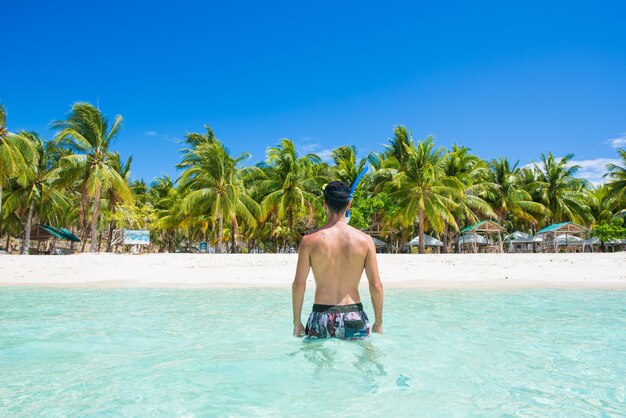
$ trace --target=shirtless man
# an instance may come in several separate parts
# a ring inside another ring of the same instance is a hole
[[[335,337],[345,339],[362,338],[369,335],[370,329],[368,318],[362,307],[358,286],[364,269],[368,280],[375,318],[371,331],[377,333],[382,333],[383,287],[379,277],[375,247],[371,237],[348,225],[345,214],[350,205],[350,188],[346,183],[339,181],[331,181],[324,189],[324,205],[327,217],[327,225],[302,238],[300,245],[296,273],[292,288],[294,336],[301,337],[322,338]],[[313,309],[305,327],[300,320],[307,277],[312,268],[316,286]]]

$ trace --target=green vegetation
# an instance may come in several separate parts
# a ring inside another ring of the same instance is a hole
[[[607,242],[619,240],[626,239],[626,228],[624,225],[624,219],[615,217],[608,221],[601,224],[595,225],[592,230],[593,236],[598,238],[601,242],[603,249]]]
[[[422,244],[425,232],[444,241],[444,252],[451,249],[450,244],[460,229],[483,219],[494,219],[510,230],[518,229],[532,233],[546,225],[556,222],[573,221],[591,228],[594,235],[604,242],[624,237],[623,217],[626,213],[626,150],[617,150],[622,163],[607,165],[606,184],[596,187],[577,177],[579,167],[571,163],[573,155],[557,158],[550,153],[542,154],[537,165],[521,168],[504,157],[485,162],[465,147],[455,145],[449,150],[436,147],[433,137],[415,140],[405,126],[397,126],[384,150],[359,158],[358,150],[351,144],[335,148],[328,163],[315,154],[300,155],[292,141],[285,139],[267,150],[265,160],[255,165],[248,164],[249,153],[234,156],[208,126],[203,133],[188,134],[182,144],[178,178],[160,177],[148,184],[142,179],[130,181],[132,158],[121,156],[111,148],[113,140],[119,136],[123,117],[117,116],[111,124],[97,108],[87,103],[76,103],[66,118],[50,125],[57,132],[52,140],[44,140],[35,132],[11,132],[7,127],[5,109],[0,106],[0,234],[7,239],[20,239],[22,253],[28,253],[31,226],[39,222],[67,228],[83,239],[82,251],[88,243],[90,251],[118,251],[122,248],[113,236],[116,229],[149,229],[151,233],[151,251],[193,251],[200,241],[206,241],[219,252],[284,251],[296,246],[303,235],[315,229],[324,221],[321,186],[334,178],[351,184],[364,166],[371,167],[354,195],[351,225],[365,231],[374,231],[397,251],[416,234]]]

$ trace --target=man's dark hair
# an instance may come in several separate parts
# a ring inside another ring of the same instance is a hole
[[[343,213],[346,209],[350,201],[350,187],[344,181],[331,181],[326,186],[324,190],[324,199],[328,207],[332,212],[339,213]]]

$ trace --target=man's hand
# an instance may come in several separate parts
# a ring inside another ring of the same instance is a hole
[[[305,334],[305,329],[304,325],[301,322],[295,325],[294,324],[294,328],[293,333],[294,337],[303,337]]]
[[[374,323],[372,327],[372,331],[373,333],[377,333],[382,334],[383,332],[382,324],[376,323]]]

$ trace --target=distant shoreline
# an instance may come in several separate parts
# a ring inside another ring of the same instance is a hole
[[[40,286],[94,288],[224,288],[257,287],[288,288],[291,284],[295,270],[297,254],[154,254],[132,255],[100,253],[63,256],[28,256],[6,255],[0,256],[0,286]],[[615,289],[626,290],[626,252],[619,253],[535,254],[440,254],[436,255],[382,254],[378,255],[381,277],[386,288],[443,289],[494,289],[511,290],[529,288]],[[310,273],[307,285],[314,286],[313,277]],[[361,285],[368,287],[365,275]]]

